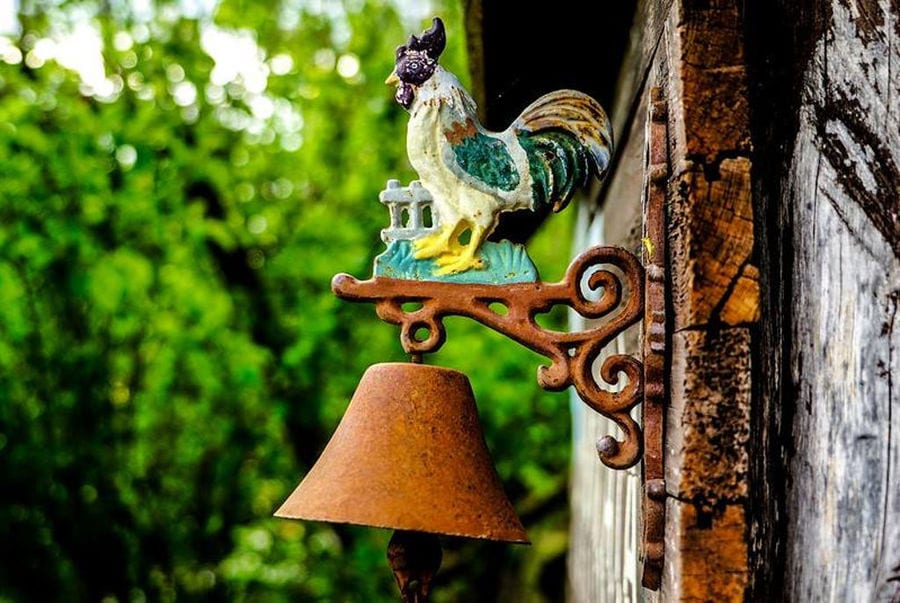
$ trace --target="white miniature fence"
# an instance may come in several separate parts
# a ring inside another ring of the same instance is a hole
[[[379,194],[379,201],[388,207],[390,214],[390,226],[381,231],[381,238],[387,244],[395,240],[411,240],[435,232],[438,228],[438,217],[433,208],[433,200],[429,192],[423,187],[419,181],[413,181],[406,187],[402,186],[398,180],[392,179],[387,182],[386,189]]]

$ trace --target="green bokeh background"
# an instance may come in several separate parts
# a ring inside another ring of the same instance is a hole
[[[362,372],[371,363],[403,359],[395,328],[380,322],[370,307],[343,303],[329,292],[330,278],[339,271],[367,277],[388,215],[376,197],[388,178],[413,179],[405,154],[406,115],[384,83],[399,43],[428,24],[394,3],[376,1],[224,0],[220,2],[20,1],[16,28],[0,39],[0,551],[0,601],[395,601],[397,596],[384,556],[388,531],[273,519],[271,515],[315,461],[340,418]],[[434,601],[552,601],[564,596],[569,421],[567,396],[539,391],[534,379],[539,357],[484,328],[450,319],[448,344],[431,361],[469,374],[498,471],[535,544],[531,548],[448,539]],[[92,88],[47,49],[86,22],[100,36],[106,85]],[[568,260],[572,213],[555,216],[529,247],[546,280],[558,279]],[[467,81],[461,6],[451,0],[430,7],[446,21],[450,41],[441,63]],[[210,40],[223,34],[259,68],[256,76],[216,63]]]

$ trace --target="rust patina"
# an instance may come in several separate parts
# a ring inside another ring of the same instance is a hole
[[[527,534],[504,491],[485,442],[469,378],[457,371],[434,366],[406,363],[384,363],[371,366],[365,373],[342,420],[315,466],[276,512],[277,517],[353,524],[396,529],[386,553],[404,602],[419,603],[428,600],[432,578],[440,566],[441,549],[437,534],[528,544]]]

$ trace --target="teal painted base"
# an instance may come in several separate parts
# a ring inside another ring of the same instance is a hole
[[[433,259],[421,260],[414,259],[411,241],[398,240],[391,242],[387,250],[375,259],[374,276],[397,279],[448,282],[466,284],[489,284],[500,285],[514,283],[537,282],[539,278],[538,271],[529,257],[523,245],[515,244],[505,240],[499,243],[487,242],[483,244],[480,254],[484,267],[450,275],[435,276],[436,266]]]

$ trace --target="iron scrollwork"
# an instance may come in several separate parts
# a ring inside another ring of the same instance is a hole
[[[381,277],[362,281],[345,274],[338,274],[331,283],[336,295],[349,301],[374,303],[379,317],[386,322],[400,326],[400,339],[406,353],[416,356],[437,351],[447,339],[443,317],[454,315],[471,318],[551,360],[550,366],[539,366],[537,377],[540,386],[549,391],[560,391],[572,385],[583,401],[596,411],[614,421],[625,435],[620,441],[608,435],[598,443],[599,458],[610,468],[623,469],[633,466],[641,459],[643,444],[641,428],[631,415],[631,410],[644,399],[643,365],[635,357],[621,354],[609,355],[595,372],[594,366],[603,349],[621,333],[643,318],[644,290],[644,269],[635,256],[621,248],[598,246],[588,250],[573,261],[562,280],[556,283],[535,282],[500,285],[401,280]],[[585,318],[602,321],[596,327],[576,332],[560,332],[541,327],[535,317],[558,305],[566,305]],[[412,301],[416,308],[405,308]],[[505,311],[497,311],[499,303]]]

